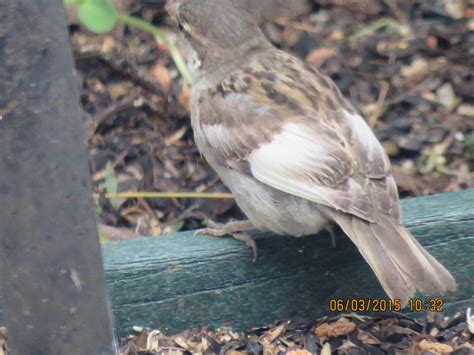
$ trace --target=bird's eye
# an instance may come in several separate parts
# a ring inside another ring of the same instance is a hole
[[[178,25],[179,31],[181,32],[185,32],[185,25],[184,27],[183,23],[180,22]]]

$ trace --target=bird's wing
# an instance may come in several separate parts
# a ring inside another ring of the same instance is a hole
[[[224,165],[250,174],[261,182],[277,189],[356,216],[371,222],[375,220],[378,209],[399,219],[400,214],[396,186],[390,172],[390,164],[384,150],[362,118],[350,106],[342,97],[335,86],[331,88],[334,98],[324,97],[317,83],[305,83],[304,78],[299,81],[300,87],[288,86],[296,81],[287,80],[284,69],[277,74],[270,74],[263,70],[259,73],[253,65],[254,72],[241,70],[219,84],[201,103],[199,127],[206,140]],[[326,100],[336,101],[328,106]],[[309,78],[315,73],[306,71]]]

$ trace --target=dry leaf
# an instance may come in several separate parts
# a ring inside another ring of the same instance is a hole
[[[177,99],[180,105],[184,108],[189,112],[190,110],[190,97],[191,91],[188,85],[184,83],[183,82],[183,86],[181,94]]]
[[[324,48],[319,48],[315,49],[308,54],[306,58],[306,62],[311,65],[317,66],[317,67],[321,66],[324,61],[329,58],[333,57],[337,54],[337,50],[335,48],[329,47],[322,47]]]
[[[418,347],[420,351],[430,351],[435,352],[441,354],[449,354],[453,352],[454,350],[450,345],[438,343],[439,342],[433,342],[425,340],[423,340],[417,344],[417,348]]]
[[[357,339],[363,343],[366,344],[373,345],[377,345],[381,344],[381,342],[378,338],[371,334],[367,332],[360,329],[358,329],[357,332]]]
[[[474,105],[464,104],[460,104],[456,111],[457,114],[464,116],[474,117]]]
[[[189,350],[191,348],[187,341],[183,338],[178,336],[174,338],[174,342],[180,347],[186,350]]]
[[[356,326],[355,323],[348,321],[341,320],[334,323],[329,323],[331,324],[326,323],[319,325],[315,330],[315,334],[320,337],[336,337],[345,335],[355,330]]]
[[[275,328],[265,333],[261,338],[261,339],[266,341],[269,343],[271,343],[285,332],[286,328],[286,324],[281,324]]]
[[[178,143],[185,134],[187,131],[189,127],[187,126],[183,126],[172,134],[164,138],[165,145],[168,146]]]
[[[325,343],[322,348],[321,351],[320,355],[331,355],[332,353],[331,347],[330,343]]]
[[[106,35],[103,39],[102,45],[101,48],[101,53],[104,54],[108,54],[116,47],[116,43],[115,39],[111,36],[110,35]]]
[[[446,83],[440,87],[436,90],[436,93],[438,97],[437,101],[447,108],[449,110],[455,106],[458,100],[456,96],[455,92],[451,84],[450,83]]]
[[[153,79],[154,80],[158,82],[161,88],[165,94],[169,94],[169,93],[171,89],[172,82],[171,77],[169,71],[165,66],[161,64],[156,64],[151,70],[150,74]]]
[[[410,63],[412,64],[402,67],[400,72],[403,77],[412,78],[418,78],[426,74],[429,70],[429,66],[428,62],[424,59],[420,57],[421,58],[416,58]]]
[[[471,334],[474,334],[474,315],[471,315],[471,308],[469,307],[466,312],[466,321],[468,325],[468,330],[469,330]]]
[[[108,84],[107,87],[110,96],[112,100],[116,101],[116,100],[129,94],[131,91],[133,87],[130,82],[117,82],[119,83]]]
[[[309,351],[305,350],[298,349],[296,350],[291,350],[286,352],[286,355],[311,355],[311,353]]]

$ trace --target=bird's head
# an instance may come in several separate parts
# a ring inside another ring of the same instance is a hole
[[[212,65],[229,60],[237,53],[245,55],[246,50],[255,47],[264,46],[268,43],[259,28],[254,17],[241,6],[233,4],[233,0],[169,0],[166,8],[171,17],[177,25],[182,35],[188,43],[189,49],[194,51],[198,61],[204,65]]]

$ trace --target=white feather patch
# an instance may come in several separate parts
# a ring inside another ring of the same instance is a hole
[[[283,130],[273,138],[271,142],[263,145],[251,153],[248,159],[252,175],[261,182],[286,193],[303,198],[310,201],[350,213],[368,221],[374,221],[371,217],[371,206],[369,198],[358,183],[350,177],[351,169],[350,162],[344,151],[338,150],[336,145],[329,141],[327,137],[305,124],[289,123],[283,126]],[[333,186],[340,183],[340,186]]]
[[[305,198],[317,203],[328,204],[325,188],[317,185],[309,179],[303,179],[297,177],[304,176],[306,170],[309,174],[312,169],[317,168],[318,165],[324,166],[324,158],[326,151],[323,146],[314,141],[315,137],[313,132],[304,124],[287,123],[283,128],[282,132],[275,136],[271,142],[263,145],[252,153],[248,159],[253,176],[264,183],[280,190],[300,197]],[[315,157],[321,157],[321,159],[315,159]]]

